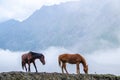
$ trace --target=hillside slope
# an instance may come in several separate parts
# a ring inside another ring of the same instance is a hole
[[[2,72],[4,73],[0,73],[0,80],[120,80],[120,76],[116,76],[108,74],[104,75],[100,75],[94,74],[95,75],[91,74],[87,75],[83,74],[78,75],[74,74],[66,75],[67,74],[55,73],[32,73],[18,72]]]
[[[109,2],[109,0],[99,0],[101,1],[95,0],[83,0],[83,1],[63,3],[64,4],[49,6],[44,6],[40,9],[36,11],[27,19],[22,22],[21,22],[14,20],[10,20],[3,23],[0,23],[0,48],[18,51],[34,50],[42,50],[52,46],[62,46],[70,50],[72,49],[78,52],[90,53],[91,52],[98,49],[113,48],[119,47],[120,43],[119,37],[120,23],[120,15],[119,11],[114,11],[116,10]]]

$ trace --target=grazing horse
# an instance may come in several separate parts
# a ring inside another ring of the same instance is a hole
[[[59,65],[61,67],[62,70],[62,73],[64,73],[64,70],[66,71],[66,73],[68,74],[68,72],[66,68],[66,63],[70,63],[70,64],[76,64],[76,72],[77,74],[80,74],[79,64],[82,63],[83,66],[84,68],[84,71],[85,73],[88,74],[88,65],[86,63],[85,59],[80,54],[67,54],[66,52],[65,54],[59,55],[58,59]],[[61,66],[61,63],[62,63],[62,66]],[[63,70],[63,69],[65,69]]]
[[[45,59],[43,58],[45,58],[43,54],[41,54],[33,52],[31,52],[31,51],[27,53],[22,55],[22,69],[24,69],[24,66],[27,73],[27,69],[26,64],[28,64],[28,72],[30,72],[30,65],[32,62],[35,68],[36,72],[38,72],[37,69],[35,62],[36,59],[39,59],[44,66],[45,64]]]

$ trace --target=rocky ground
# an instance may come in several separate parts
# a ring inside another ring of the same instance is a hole
[[[0,74],[0,80],[120,80],[120,76],[117,76],[109,74],[104,74],[106,75],[100,74],[102,75],[98,74],[100,75],[96,74],[87,74],[89,75],[85,74],[78,74],[80,75],[75,74],[71,74],[67,75],[68,74],[54,73],[43,73],[45,72],[41,73],[35,73],[31,72],[33,73],[19,72],[3,72],[1,73]]]

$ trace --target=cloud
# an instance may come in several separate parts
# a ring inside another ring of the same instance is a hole
[[[111,0],[109,2],[111,5],[111,10],[117,15],[119,15],[120,11],[119,7],[120,8],[119,2],[120,4],[120,0],[113,0],[115,1]]]
[[[118,17],[119,19],[120,9],[119,10],[120,6],[119,4],[120,2],[119,0],[103,0],[99,1],[95,0],[92,0],[88,2],[84,0],[82,0],[80,1],[82,2],[77,5],[73,5],[69,7],[67,9],[69,8],[69,10],[76,10],[80,9],[78,7],[79,5],[81,9],[80,11],[88,14],[98,11],[95,17],[96,18],[95,21],[98,20],[95,24],[93,19],[93,24],[91,19],[91,21],[88,21],[92,23],[89,24],[87,24],[91,26],[86,26],[84,27],[86,32],[85,36],[83,38],[79,38],[78,43],[77,40],[75,46],[72,46],[72,48],[68,48],[71,50],[66,49],[62,47],[51,47],[39,52],[43,52],[46,58],[46,65],[43,66],[39,61],[40,60],[36,60],[37,65],[39,73],[40,72],[61,72],[61,70],[59,66],[58,65],[57,58],[59,54],[66,52],[71,53],[75,53],[72,51],[80,52],[79,49],[80,51],[89,53],[90,54],[82,53],[85,57],[88,63],[89,67],[89,73],[103,73],[116,74],[120,74],[119,67],[120,67],[120,63],[117,62],[120,61],[119,55],[120,57],[120,50],[119,45],[120,41],[119,30],[119,24],[113,28],[110,27],[112,22],[112,25],[113,24],[117,23],[116,18]],[[0,3],[0,21],[10,19],[15,19],[21,21],[27,18],[35,11],[45,5],[50,6],[56,4],[60,4],[61,2],[65,2],[65,0],[45,0],[41,1],[35,0],[24,0],[26,1],[20,0],[10,0],[4,1],[6,0],[1,0]],[[2,50],[1,48],[0,53],[0,70],[1,72],[12,71],[23,71],[21,67],[21,55],[26,52],[16,52],[8,50]],[[108,10],[109,13],[113,15],[114,13],[115,22],[112,21],[111,23],[107,23],[106,19],[112,20],[112,18],[109,19],[110,16],[107,14],[108,15],[103,14],[103,20],[101,21],[100,22],[98,17],[101,10],[105,10],[106,13],[108,8],[112,10]],[[76,68],[75,65],[72,65],[68,64],[67,67],[69,72],[74,73]],[[96,49],[89,51],[92,47]],[[32,71],[35,71],[32,64]],[[98,45],[102,46],[102,48],[96,48],[99,47]],[[109,46],[114,46],[113,44],[115,44],[115,48]],[[103,3],[106,5],[101,5]],[[82,65],[81,67],[81,72],[82,70]],[[71,0],[66,0],[69,1],[73,1]],[[105,8],[106,8],[107,6],[107,9],[102,9]],[[107,17],[104,17],[104,16],[107,16]],[[104,22],[104,24],[101,23]],[[105,25],[109,24],[108,25],[108,26]],[[108,48],[105,47],[107,46]],[[98,26],[99,24],[99,28]],[[87,50],[88,48],[88,52]]]
[[[20,70],[21,72],[21,61],[20,63],[21,59],[22,52],[15,52],[7,50],[4,50],[0,49],[0,63],[1,67],[0,65],[0,71],[2,72],[15,71],[13,70],[18,71]]]
[[[21,52],[23,51],[15,52],[13,51],[0,49],[0,66],[1,64],[0,68],[0,72],[16,71],[25,71],[23,70],[22,69],[21,62],[21,58],[22,54],[26,53],[29,51]],[[41,52],[45,55],[46,65],[43,66],[39,60],[36,60],[36,64],[39,72],[55,72],[59,71],[59,69],[61,70],[58,65],[58,58],[57,60],[58,55],[64,52],[69,52],[68,50],[60,47],[50,47],[47,49],[42,51],[38,51]],[[35,70],[33,66],[33,64],[31,64],[31,71],[34,72]]]
[[[112,74],[119,75],[120,73],[119,69],[120,65],[118,62],[120,61],[120,57],[119,59],[120,53],[120,48],[115,48],[117,49],[105,50],[99,50],[92,53],[88,54],[81,53],[85,58],[89,66],[89,73],[95,74],[93,73],[102,74]],[[38,60],[35,61],[39,72],[60,72],[61,74],[61,69],[58,64],[58,56],[61,54],[66,53],[64,52],[71,53],[75,53],[71,51],[67,49],[66,49],[63,47],[50,47],[42,51],[38,51],[38,52],[42,52],[45,55],[46,65],[42,65],[40,61]],[[0,53],[0,71],[2,72],[15,71],[25,71],[23,70],[22,70],[21,63],[21,56],[24,52],[25,53],[29,51],[23,52],[15,52],[7,50],[2,50],[1,48]],[[68,72],[72,73],[76,73],[76,65],[67,64],[67,68]],[[31,64],[31,71],[34,72],[35,72],[35,70],[33,66],[33,64]],[[84,66],[80,65],[80,70],[81,68],[80,72],[83,73],[84,73],[83,71],[83,67]]]
[[[0,21],[3,21],[9,19],[13,19],[21,21],[25,20],[27,18],[32,14],[33,14],[33,12],[45,5],[49,6],[52,5],[63,3],[64,2],[73,1],[75,0],[16,0],[18,1],[14,0],[4,0],[6,1],[2,0],[0,2],[0,13],[1,11],[0,16]]]
[[[41,51],[45,54],[46,58],[46,65],[44,66],[42,66],[45,72],[61,72],[61,70],[58,64],[58,57],[59,55],[64,53],[65,52],[72,52],[64,48],[60,47],[49,47],[49,48],[43,51]],[[39,71],[41,71],[40,69]]]
[[[87,58],[90,69],[89,67],[90,70],[88,70],[92,73],[96,73],[94,72],[101,74],[101,73],[108,74],[115,74],[119,75],[120,73],[118,72],[120,72],[119,68],[120,66],[119,62],[120,60],[119,55],[120,57],[120,48],[115,48],[113,49],[107,49],[103,50],[105,49],[94,51],[94,52],[90,54],[87,54],[85,55]]]
[[[115,15],[116,13],[116,16],[119,15],[120,11],[119,9],[120,7],[119,3],[120,1],[118,0],[105,0],[107,1],[101,0],[102,1],[90,0],[91,1],[87,0],[86,1],[84,0],[24,0],[26,1],[22,0],[1,0],[0,3],[0,22],[10,19],[14,19],[17,20],[22,21],[26,19],[31,15],[37,10],[41,8],[41,7],[47,5],[45,6],[58,5],[61,3],[63,3],[73,1],[80,1],[80,3],[78,2],[80,4],[76,5],[72,5],[68,8],[66,9],[73,11],[71,10],[75,11],[73,10],[78,10],[78,7],[77,6],[81,7],[82,10],[85,10],[89,12],[89,11],[93,11],[90,9],[94,8],[98,9],[95,7],[91,5],[97,4],[96,5],[96,6],[99,5],[103,4],[102,5],[101,7],[104,7],[104,3],[105,4],[107,3],[110,8]]]

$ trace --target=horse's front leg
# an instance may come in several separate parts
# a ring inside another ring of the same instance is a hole
[[[36,72],[38,72],[37,69],[35,62],[33,60],[33,64],[35,68]]]
[[[77,62],[76,67],[76,73],[79,74],[80,74],[79,62],[78,64]]]
[[[31,72],[30,67],[30,61],[28,61],[28,72]]]

